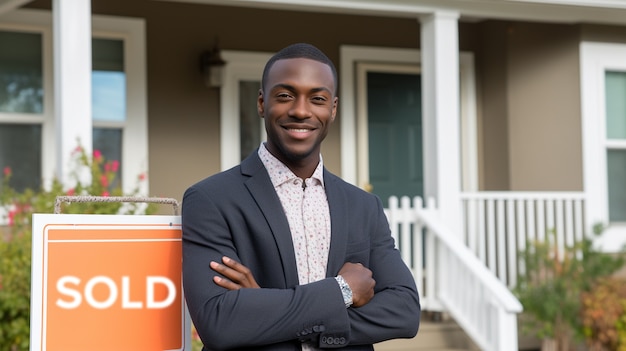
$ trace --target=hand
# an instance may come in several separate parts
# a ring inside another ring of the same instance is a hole
[[[238,262],[228,257],[224,256],[222,259],[223,265],[214,261],[210,261],[210,267],[215,271],[224,277],[216,276],[212,280],[218,285],[229,290],[237,290],[243,288],[261,288],[256,282],[249,268]]]
[[[372,272],[361,264],[359,263],[352,263],[348,262],[343,265],[338,274],[341,275],[351,288],[353,296],[353,307],[359,307],[368,303],[374,297],[374,287],[376,282],[372,277]]]

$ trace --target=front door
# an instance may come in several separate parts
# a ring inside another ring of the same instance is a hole
[[[359,138],[361,146],[359,156],[359,165],[362,182],[366,189],[378,195],[387,208],[389,196],[423,196],[423,180],[421,78],[418,66],[412,65],[395,65],[361,64],[358,67],[359,84],[359,101],[363,101],[359,113],[359,123],[362,128]]]

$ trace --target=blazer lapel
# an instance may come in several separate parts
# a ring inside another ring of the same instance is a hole
[[[340,179],[324,169],[324,182],[329,206],[331,221],[331,239],[327,270],[327,277],[334,277],[339,270],[343,266],[346,255],[348,223],[345,219],[348,206],[348,201],[345,193],[341,186]]]
[[[241,163],[242,174],[249,177],[245,184],[265,218],[270,228],[275,240],[280,255],[287,287],[298,285],[298,276],[294,250],[289,225],[282,206],[267,172],[256,152],[255,152]]]

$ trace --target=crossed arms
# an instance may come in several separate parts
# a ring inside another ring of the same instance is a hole
[[[299,286],[288,225],[278,199],[244,198],[251,193],[230,184],[227,186],[194,186],[186,192],[183,203],[183,279],[185,294],[190,313],[200,336],[209,350],[225,350],[237,348],[266,346],[268,350],[289,349],[272,346],[288,343],[294,345],[309,338],[316,343],[326,336],[346,339],[346,345],[368,345],[388,339],[414,336],[419,325],[419,299],[412,275],[396,250],[379,200],[375,202],[370,194],[335,207],[352,214],[334,213],[333,230],[326,279]],[[345,307],[339,286],[334,277],[341,274],[353,291],[353,305],[349,309]],[[317,347],[332,347],[321,344]]]

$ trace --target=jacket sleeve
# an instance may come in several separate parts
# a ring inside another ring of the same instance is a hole
[[[246,231],[246,224],[225,217],[228,211],[239,211],[222,202],[216,207],[215,199],[225,194],[210,192],[204,187],[193,186],[185,192],[182,205],[183,243],[183,286],[185,297],[193,322],[205,346],[210,350],[223,350],[244,347],[259,346],[291,341],[295,343],[328,333],[345,342],[350,338],[350,323],[337,282],[332,278],[301,286],[268,288],[255,276],[262,288],[231,291],[217,286],[211,279],[217,274],[208,267],[211,261],[221,262],[223,255],[241,262],[238,240],[244,240],[249,233],[233,233],[237,231]],[[258,255],[275,255],[273,252],[257,252]],[[280,267],[275,267],[276,274],[281,275]]]
[[[415,336],[418,330],[420,321],[420,304],[419,297],[413,276],[401,257],[400,253],[395,247],[388,222],[383,210],[381,200],[376,196],[376,206],[369,206],[372,211],[369,218],[376,219],[367,223],[367,227],[362,230],[370,230],[371,243],[368,262],[364,263],[373,273],[373,277],[376,281],[375,294],[372,300],[367,304],[358,308],[348,308],[351,327],[351,335],[350,344],[371,344],[394,338],[410,338]]]

